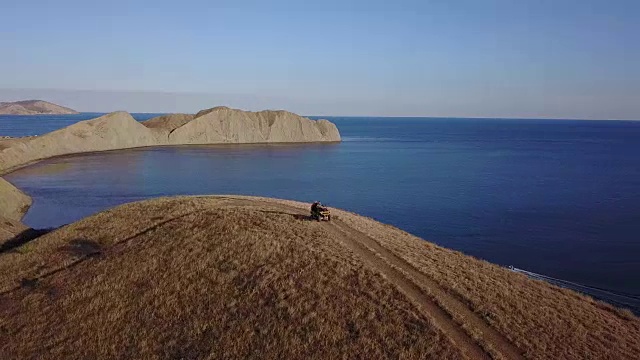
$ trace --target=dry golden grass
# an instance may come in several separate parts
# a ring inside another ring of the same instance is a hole
[[[0,248],[8,241],[12,239],[22,232],[28,229],[27,227],[18,221],[10,219],[0,216]]]
[[[358,357],[461,358],[456,348],[390,284],[376,273],[364,267],[360,260],[328,236],[319,223],[296,221],[289,216],[255,209],[223,207],[222,202],[212,199],[188,199],[128,205],[87,219],[44,236],[28,245],[28,250],[20,248],[0,256],[1,291],[7,292],[0,296],[0,358],[354,358]]]
[[[302,220],[307,206],[296,202],[244,197],[192,197],[164,199],[125,205],[88,218],[48,234],[0,256],[0,358],[291,358],[452,358],[607,359],[635,359],[640,352],[640,321],[634,316],[581,295],[530,279],[499,267],[432,244],[389,226],[336,209],[337,221],[322,223]]]
[[[463,301],[489,324],[503,334],[530,359],[637,359],[640,355],[640,320],[628,311],[624,311],[569,290],[559,288],[542,281],[536,281],[493,264],[432,244],[393,227],[341,211],[341,219],[353,228],[366,234],[431,278],[453,295]]]

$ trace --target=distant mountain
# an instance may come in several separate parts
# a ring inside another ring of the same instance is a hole
[[[27,115],[50,114],[77,114],[78,112],[72,109],[41,100],[24,100],[26,101],[8,102],[0,102],[0,115]]]

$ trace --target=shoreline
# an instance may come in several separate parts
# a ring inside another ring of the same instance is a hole
[[[341,143],[343,141],[318,141],[316,142],[258,142],[236,143],[231,142],[225,143],[197,144],[168,144],[148,145],[113,149],[77,152],[51,156],[38,159],[12,167],[4,169],[0,169],[0,177],[3,177],[18,170],[34,165],[40,162],[49,160],[76,156],[81,155],[93,155],[97,154],[141,149],[164,148],[193,147],[217,147],[240,146],[294,146],[307,145],[311,146],[316,145],[336,145]]]
[[[156,148],[178,147],[189,148],[223,148],[235,145],[239,147],[256,145],[258,147],[268,145],[280,146],[321,145],[334,145],[338,142],[307,143],[300,142],[296,143],[235,143],[213,144],[177,145],[158,145],[96,151],[59,155],[33,161],[27,164],[24,164],[0,174],[0,180],[3,180],[15,189],[32,200],[31,196],[5,178],[5,175],[11,174],[12,172],[50,160],[69,158],[80,156],[107,153],[123,152],[149,149]],[[570,286],[566,286],[542,279],[545,283],[565,289],[573,290],[579,293],[621,308],[633,309],[634,314],[640,314],[637,307],[633,306],[622,307],[614,301],[609,301],[605,298],[588,292],[577,290]],[[190,195],[189,197],[199,198],[218,197],[216,198],[234,197],[253,198],[257,200],[263,200],[268,199],[287,202],[294,202],[300,205],[299,201],[287,199],[275,199],[257,196],[237,195],[215,195]],[[37,231],[42,229],[32,229],[21,221],[31,208],[32,202],[26,207],[22,207],[20,213],[19,225],[25,226],[23,228]],[[539,274],[529,275],[529,271],[521,270],[523,275],[534,280],[540,280],[539,276],[543,277],[546,275]],[[156,197],[141,201],[147,201],[175,197],[164,195]],[[508,269],[507,265],[501,265],[488,262],[501,268]],[[0,187],[0,196],[3,190],[12,190]],[[447,248],[445,248],[452,251],[459,251]],[[0,225],[0,231],[4,230]],[[351,213],[355,215],[362,216],[362,215]],[[416,236],[415,235],[407,233],[412,236]],[[465,254],[467,256],[474,256]]]
[[[49,160],[71,158],[75,156],[92,155],[124,151],[131,151],[158,148],[200,147],[218,147],[241,146],[297,146],[306,145],[311,146],[318,145],[322,146],[325,145],[332,146],[340,143],[340,141],[327,141],[325,142],[274,142],[252,143],[229,143],[207,144],[169,144],[140,146],[125,148],[94,151],[80,152],[51,156],[35,160],[6,169],[0,169],[0,178],[13,187],[13,189],[0,188],[0,196],[14,189],[25,195],[30,199],[32,199],[30,195],[6,179],[6,176],[14,172],[37,164]],[[25,209],[14,213],[20,214],[19,220],[21,225],[28,226],[21,221],[29,211],[31,204]]]
[[[313,120],[285,111],[273,111],[249,112],[221,106],[202,110],[195,115],[185,114],[173,114],[163,115],[141,122],[134,119],[128,112],[115,112],[92,119],[80,121],[63,128],[38,136],[0,140],[0,178],[17,170],[45,160],[59,157],[156,147],[175,146],[195,146],[260,145],[272,144],[276,145],[325,144],[337,143],[341,141],[340,133],[335,124],[327,120]],[[4,206],[3,213],[5,217],[21,222],[29,209],[21,204],[13,204],[8,200]],[[30,197],[8,181],[0,190],[0,196],[22,194],[30,201]]]

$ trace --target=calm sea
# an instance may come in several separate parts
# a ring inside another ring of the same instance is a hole
[[[122,203],[158,196],[184,194],[247,194],[307,201],[319,200],[329,205],[356,212],[396,226],[430,241],[502,265],[509,265],[546,276],[640,297],[640,122],[616,121],[453,119],[430,118],[354,118],[333,117],[344,138],[341,144],[196,146],[129,150],[52,159],[12,173],[6,178],[34,197],[34,204],[24,220],[33,227],[59,226]],[[41,134],[83,119],[92,118],[95,113],[69,116],[0,117],[0,135],[30,135]],[[150,118],[150,114],[135,114],[136,119]]]

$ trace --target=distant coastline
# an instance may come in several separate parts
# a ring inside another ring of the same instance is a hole
[[[0,102],[0,115],[43,115],[76,114],[80,114],[76,110],[41,100],[23,100],[25,101],[7,102]]]

